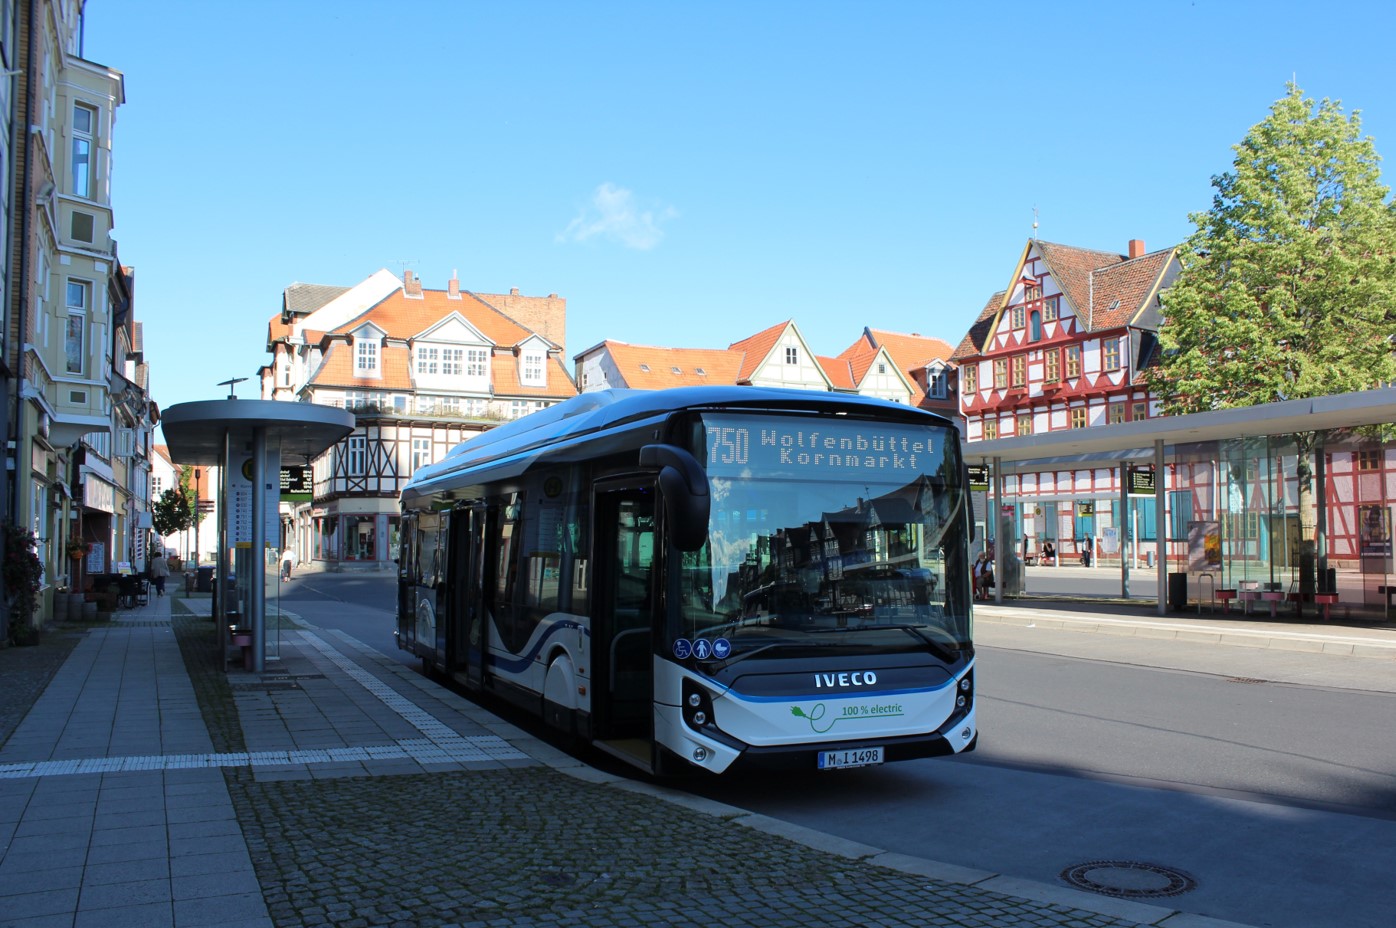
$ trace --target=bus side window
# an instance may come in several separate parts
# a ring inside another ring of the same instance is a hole
[[[518,593],[519,550],[521,541],[520,518],[523,508],[521,494],[511,494],[491,505],[487,524],[486,563],[493,576],[493,582],[488,584],[487,593],[494,622],[507,648],[515,652],[526,643],[527,632],[521,638],[517,621],[519,611],[515,598]]]

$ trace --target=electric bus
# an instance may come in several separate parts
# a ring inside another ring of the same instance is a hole
[[[402,495],[397,645],[421,658],[426,669],[518,704],[570,735],[657,776],[761,768],[833,770],[972,750],[977,740],[970,570],[971,508],[957,430],[950,420],[916,408],[850,395],[742,386],[593,391],[474,436],[413,475]]]

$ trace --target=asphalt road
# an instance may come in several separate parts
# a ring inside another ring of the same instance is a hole
[[[910,762],[871,769],[684,783],[694,793],[889,850],[1050,883],[1075,864],[1103,860],[1153,864],[1186,872],[1197,888],[1165,902],[1184,911],[1247,924],[1290,927],[1388,925],[1396,902],[1396,737],[1389,722],[1396,707],[1396,675],[1385,661],[984,624],[978,624],[980,750],[964,757]],[[393,642],[394,577],[310,574],[286,584],[285,606],[315,624],[337,628],[402,659]]]

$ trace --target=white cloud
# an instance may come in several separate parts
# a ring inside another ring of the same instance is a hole
[[[591,201],[557,238],[558,241],[584,242],[596,238],[612,241],[637,250],[648,250],[656,246],[663,236],[662,225],[679,215],[675,208],[661,204],[637,205],[633,191],[606,182],[597,187]]]

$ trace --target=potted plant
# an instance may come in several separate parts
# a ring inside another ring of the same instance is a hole
[[[66,551],[69,557],[74,560],[80,560],[88,554],[90,549],[88,544],[80,539],[74,538],[69,541],[67,545]]]

